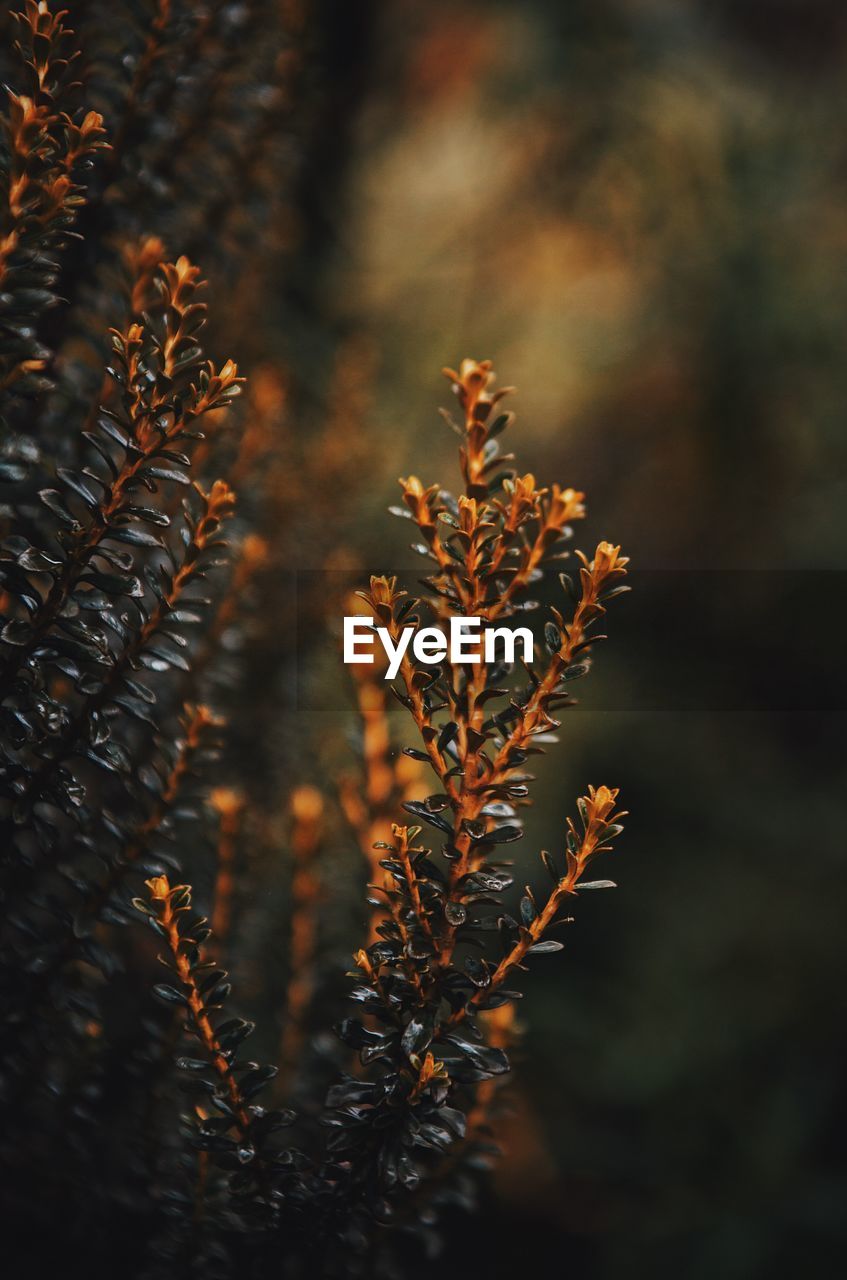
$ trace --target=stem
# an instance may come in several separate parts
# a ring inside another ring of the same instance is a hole
[[[68,724],[57,743],[55,753],[33,772],[18,801],[19,806],[33,804],[43,793],[44,787],[61,763],[71,755],[91,715],[107,704],[126,672],[157,634],[166,618],[178,605],[185,591],[198,571],[200,557],[217,531],[222,520],[232,513],[233,493],[223,481],[216,481],[208,495],[198,485],[194,486],[203,500],[205,508],[184,551],[184,558],[174,574],[169,589],[164,593],[143,625],[117,657],[100,689],[90,697]]]
[[[465,1019],[471,1007],[476,1007],[499,989],[512,971],[521,965],[531,947],[540,941],[557,916],[565,898],[576,895],[578,884],[588,864],[599,853],[611,847],[605,844],[607,825],[612,818],[617,791],[602,786],[595,793],[592,789],[585,801],[589,805],[588,817],[582,838],[575,852],[569,852],[567,872],[554,887],[541,911],[527,927],[522,929],[520,938],[499,963],[486,987],[476,989],[467,1004],[455,1012],[446,1024],[449,1029]],[[574,830],[573,822],[569,821],[569,830]],[[622,812],[617,818],[626,816]]]
[[[226,1059],[221,1050],[194,976],[190,962],[182,949],[183,943],[179,930],[177,913],[173,910],[170,894],[160,897],[156,894],[157,900],[162,903],[160,922],[165,930],[168,943],[178,976],[188,991],[187,1000],[194,1024],[209,1057],[213,1067],[227,1088],[237,1128],[243,1139],[247,1137],[251,1124],[251,1119],[237,1082]]]

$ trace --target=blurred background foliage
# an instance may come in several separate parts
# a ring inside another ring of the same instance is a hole
[[[576,542],[611,536],[633,557],[635,590],[611,624],[612,639],[562,732],[564,747],[539,767],[544,792],[529,820],[527,847],[558,846],[569,798],[589,781],[619,785],[633,816],[611,872],[621,886],[613,900],[581,901],[562,964],[536,967],[523,1007],[525,1030],[495,1198],[484,1222],[458,1221],[447,1258],[503,1275],[548,1251],[586,1280],[616,1276],[757,1277],[831,1273],[832,1251],[843,1245],[845,1176],[836,1135],[844,1106],[843,753],[844,694],[839,617],[843,618],[847,292],[846,14],[837,0],[595,0],[478,4],[405,1],[374,10],[363,44],[353,120],[346,119],[344,199],[323,201],[325,307],[372,358],[373,380],[363,422],[370,479],[359,487],[353,543],[368,572],[414,568],[414,560],[382,512],[401,473],[451,483],[452,440],[434,416],[434,369],[465,354],[493,358],[502,380],[520,388],[514,446],[522,467],[589,491],[589,531]],[[298,691],[312,711],[321,760],[336,763],[333,646]]]
[[[232,927],[238,997],[259,1023],[259,1052],[274,1056],[282,1031],[291,869],[274,855],[286,842],[291,791],[355,769],[355,707],[338,640],[346,586],[368,574],[418,569],[398,522],[385,515],[401,474],[455,485],[454,442],[435,414],[440,366],[485,357],[520,391],[513,440],[522,470],[588,491],[589,519],[579,547],[609,537],[632,557],[634,589],[610,621],[611,640],[562,728],[563,746],[539,764],[540,792],[520,855],[534,878],[534,849],[563,847],[564,818],[587,783],[617,785],[631,817],[619,849],[602,870],[620,884],[616,894],[582,897],[563,957],[533,967],[502,1136],[505,1153],[480,1217],[453,1223],[440,1275],[510,1275],[547,1257],[582,1280],[673,1275],[693,1280],[829,1275],[845,1241],[845,1171],[838,1136],[845,1101],[843,759],[843,568],[847,539],[843,406],[847,398],[847,11],[839,0],[319,0],[264,6],[292,33],[279,101],[266,91],[282,46],[232,4],[213,87],[172,76],[198,141],[194,168],[167,175],[191,202],[132,187],[144,170],[111,175],[124,203],[97,202],[106,226],[124,217],[194,253],[210,280],[210,349],[237,357],[274,442],[266,493],[241,492],[271,550],[255,585],[250,657],[222,701],[233,712],[219,783],[240,785],[249,800]],[[328,1015],[364,926],[359,858],[336,813],[318,863],[321,961],[313,1073],[320,1074]],[[138,35],[97,0],[68,6],[82,34],[101,33],[104,60]],[[240,111],[271,147],[257,150],[255,191],[241,183]],[[244,87],[225,58],[247,44],[257,84]],[[211,875],[191,868],[201,901]],[[280,638],[297,626],[297,654]]]

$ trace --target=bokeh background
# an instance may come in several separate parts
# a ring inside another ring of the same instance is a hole
[[[512,441],[522,470],[587,491],[589,517],[575,544],[620,543],[632,560],[632,593],[616,603],[592,674],[563,722],[561,746],[541,760],[518,880],[538,881],[537,850],[562,848],[565,818],[588,783],[616,785],[632,817],[603,870],[619,889],[579,899],[564,953],[533,962],[499,1135],[504,1152],[478,1216],[449,1219],[442,1260],[420,1264],[427,1278],[564,1274],[579,1280],[763,1280],[841,1275],[847,1242],[845,928],[844,766],[847,515],[847,7],[842,0],[276,0],[175,6],[147,97],[126,113],[127,88],[149,36],[152,4],[70,0],[87,100],[103,111],[120,155],[92,176],[92,199],[60,293],[71,302],[48,316],[68,404],[96,394],[103,362],[74,349],[82,321],[106,332],[112,289],[96,300],[111,233],[162,235],[171,253],[189,252],[209,275],[209,352],[248,373],[247,414],[272,422],[273,449],[260,478],[240,489],[238,538],[255,523],[268,548],[264,574],[245,592],[243,630],[226,637],[220,701],[231,722],[219,782],[246,794],[246,837],[237,859],[232,948],[236,1008],[258,1020],[257,1057],[273,1061],[283,1029],[291,912],[290,795],[303,785],[320,785],[327,802],[326,841],[318,859],[319,967],[311,1078],[300,1082],[313,1110],[331,1073],[328,1024],[344,1009],[345,971],[364,931],[363,861],[334,801],[338,783],[358,767],[355,702],[338,643],[347,587],[373,573],[420,571],[401,523],[388,515],[400,474],[456,486],[455,440],[435,412],[450,396],[439,370],[466,357],[493,359],[501,381],[519,388]],[[48,1156],[60,1179],[70,1167],[88,1202],[70,1228],[54,1228],[58,1262],[108,1257],[109,1275],[137,1270],[139,1242],[119,1215],[103,1221],[114,1170],[99,1150],[125,1166],[122,1089],[109,1087],[69,1166],[55,1141]],[[55,1209],[37,1171],[11,1188],[16,1230],[28,1249]],[[128,985],[108,985],[107,1029],[151,1007],[148,965],[135,966],[126,942]],[[215,859],[206,845],[179,851],[201,904],[210,900]],[[0,80],[16,76],[9,6],[0,6]],[[54,438],[77,449],[63,398],[47,403]],[[181,39],[211,13],[214,38],[201,58]],[[397,741],[414,742],[400,716]]]
[[[535,878],[533,848],[561,846],[563,819],[586,782],[619,784],[632,817],[612,867],[617,893],[581,899],[563,956],[538,961],[529,980],[504,1158],[483,1217],[452,1227],[442,1274],[504,1274],[549,1264],[583,1280],[673,1275],[697,1279],[832,1275],[845,1242],[845,1173],[838,1134],[845,1107],[843,756],[844,709],[845,403],[847,396],[847,11],[838,0],[529,0],[510,3],[399,2],[329,7],[321,52],[328,75],[320,146],[302,178],[301,217],[279,275],[279,331],[305,420],[327,418],[340,359],[356,392],[356,422],[337,422],[348,448],[346,560],[299,545],[297,567],[307,574],[358,565],[373,573],[415,567],[397,522],[384,515],[402,473],[455,484],[453,439],[436,417],[441,365],[490,356],[502,380],[519,388],[514,446],[524,469],[589,491],[589,520],[576,545],[610,537],[632,556],[634,590],[610,619],[611,639],[563,728],[563,747],[545,759],[522,858]],[[312,675],[300,673],[293,698],[309,709],[315,742],[300,760],[304,780],[339,754],[337,618],[328,615]]]

